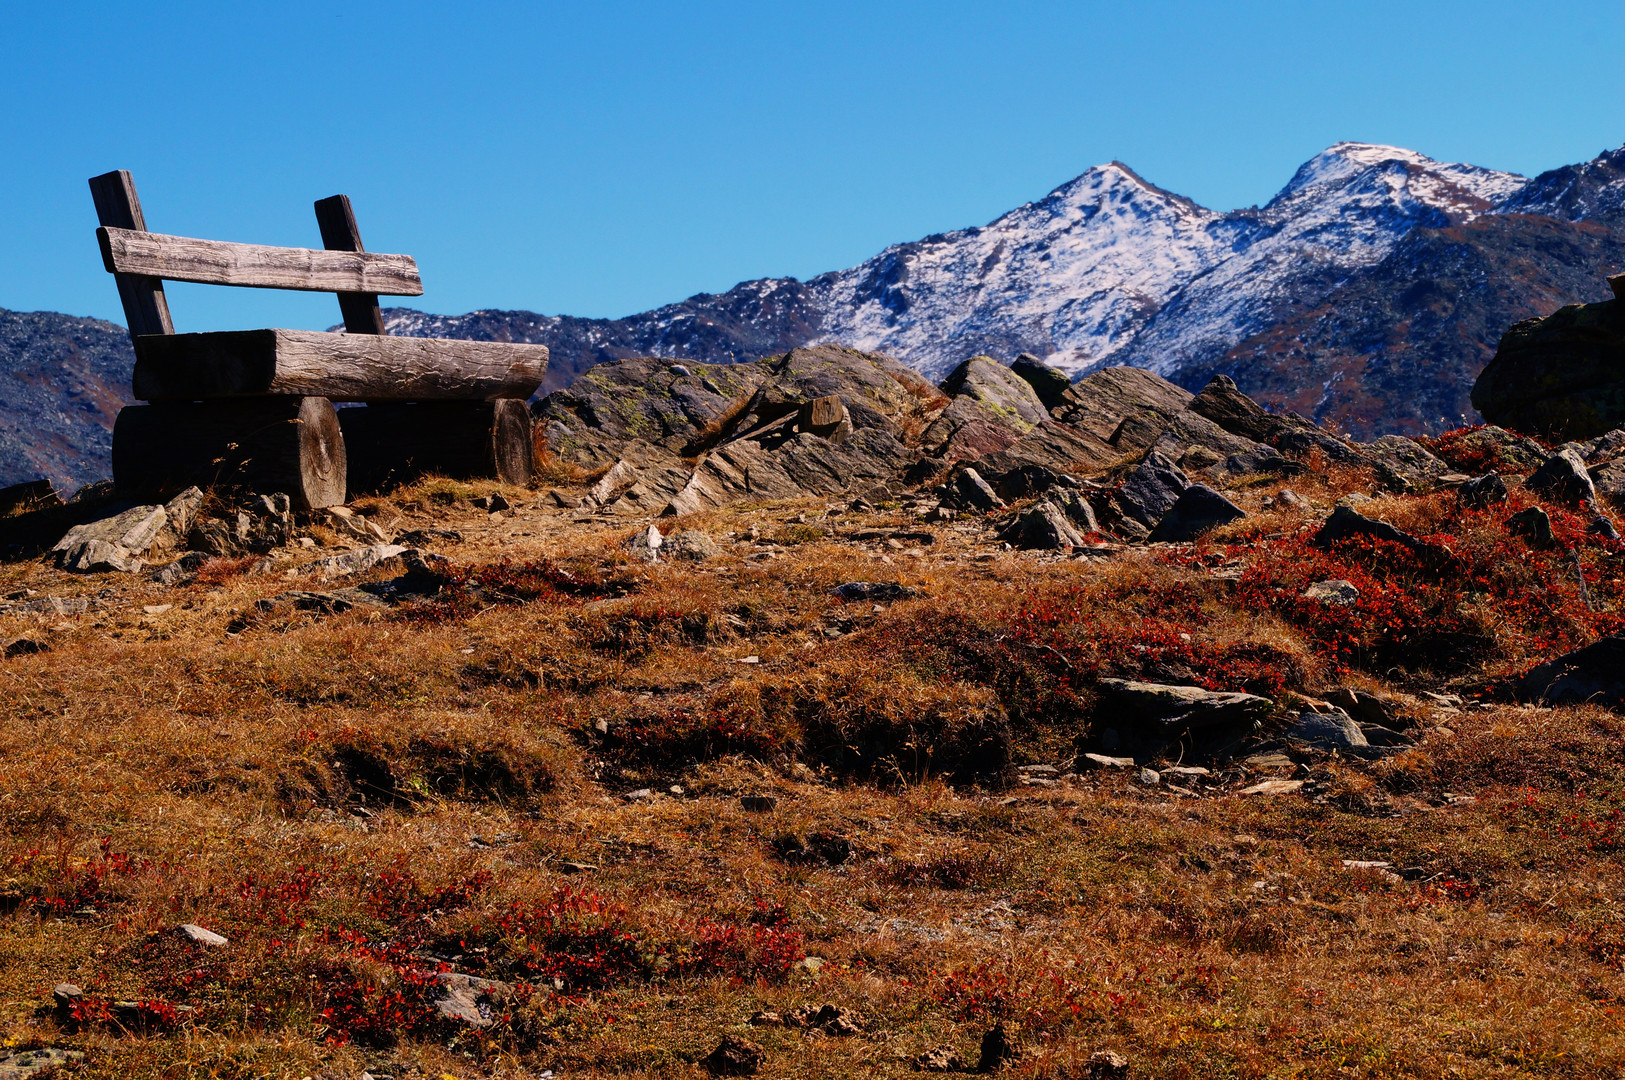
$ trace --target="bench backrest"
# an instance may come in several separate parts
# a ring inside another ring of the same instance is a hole
[[[348,197],[340,194],[314,203],[325,249],[287,248],[204,240],[148,232],[130,172],[118,169],[89,180],[100,223],[97,234],[107,272],[114,273],[131,336],[175,333],[162,285],[163,280],[337,293],[347,332],[383,335],[385,330],[377,299],[379,295],[417,296],[424,292],[415,261],[409,256],[365,252]]]

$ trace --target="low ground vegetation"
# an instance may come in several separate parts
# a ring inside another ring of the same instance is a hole
[[[1625,629],[1625,547],[1552,506],[1553,543],[1533,546],[1507,527],[1532,495],[1472,511],[1448,493],[1378,497],[1359,506],[1421,542],[1314,541],[1335,501],[1377,489],[1368,471],[1320,467],[1290,481],[1305,503],[1278,503],[1281,478],[1238,483],[1247,517],[1188,544],[1091,547],[1080,557],[1003,550],[991,537],[1021,507],[930,528],[932,543],[880,539],[922,525],[908,504],[751,503],[661,523],[714,537],[713,558],[645,563],[627,554],[630,527],[505,491],[517,509],[498,519],[471,504],[491,489],[432,480],[373,499],[361,511],[393,530],[456,530],[411,601],[338,611],[255,605],[290,588],[279,563],[217,559],[179,588],[74,577],[25,560],[0,567],[12,595],[98,595],[82,615],[0,614],[7,637],[40,642],[0,662],[0,974],[7,1048],[82,1051],[63,1069],[87,1076],[701,1076],[725,1035],[760,1046],[762,1076],[911,1075],[921,1054],[946,1045],[974,1068],[985,1032],[1004,1024],[1011,1077],[1103,1076],[1102,1050],[1140,1077],[1617,1076],[1624,1067],[1625,723],[1616,711],[1516,704],[1508,681],[1550,656]],[[1112,718],[1099,690],[1112,677],[1268,695],[1282,711],[1243,754],[1179,775],[1179,748],[1138,768],[1086,768]],[[1342,688],[1380,696],[1416,747],[1370,762],[1281,744],[1283,717]],[[480,979],[475,1024],[440,1007],[451,975]],[[847,581],[898,582],[900,598],[877,603],[834,596]],[[1308,585],[1334,578],[1357,588],[1347,605],[1304,598]],[[175,931],[202,925],[228,942],[204,945]],[[1282,794],[1242,794],[1268,780],[1303,781]],[[400,575],[398,565],[359,574],[362,585]]]

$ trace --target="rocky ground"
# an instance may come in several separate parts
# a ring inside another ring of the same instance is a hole
[[[548,400],[548,481],[533,491],[431,478],[321,513],[203,491],[136,506],[92,490],[70,505],[17,510],[0,534],[0,734],[2,1071],[118,1076],[852,1076],[983,1069],[1018,1077],[1615,1076],[1625,1063],[1621,825],[1625,811],[1625,564],[1614,528],[1625,432],[1559,448],[1491,428],[1363,445],[1258,409],[1221,379],[1194,397],[1142,372],[1106,371],[1070,388],[1038,367],[967,364],[937,388],[873,355],[805,349],[749,368],[629,361]]]

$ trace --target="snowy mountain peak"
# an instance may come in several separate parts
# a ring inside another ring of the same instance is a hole
[[[1459,163],[1443,163],[1411,150],[1378,144],[1340,141],[1301,166],[1292,179],[1266,207],[1267,211],[1303,201],[1306,194],[1318,201],[1325,199],[1330,191],[1341,189],[1357,194],[1376,195],[1397,203],[1412,202],[1465,219],[1483,212],[1517,192],[1528,181],[1520,175]]]

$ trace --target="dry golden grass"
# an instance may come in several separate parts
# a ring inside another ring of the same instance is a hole
[[[1518,569],[1550,610],[1489,603],[1501,622],[1460,618],[1473,658],[1397,665],[1377,626],[1353,656],[1335,651],[1295,606],[1261,607],[1252,577],[1295,573],[1304,538],[1358,477],[1332,473],[1294,484],[1321,512],[1262,512],[1199,545],[1068,561],[996,550],[980,526],[944,527],[921,555],[845,538],[859,528],[920,527],[904,507],[825,517],[822,502],[707,512],[678,523],[715,536],[722,552],[706,563],[634,564],[620,544],[636,525],[531,509],[492,522],[467,501],[491,488],[430,480],[368,503],[375,519],[461,531],[442,551],[464,566],[553,560],[596,588],[464,611],[269,615],[226,632],[257,600],[312,583],[224,567],[212,582],[167,591],[140,579],[80,580],[25,562],[0,567],[0,587],[61,596],[115,592],[79,618],[0,616],[0,631],[48,639],[51,650],[0,661],[0,997],[9,1044],[77,1047],[84,1076],[530,1076],[701,1077],[700,1060],[729,1032],[762,1044],[771,1077],[903,1076],[921,1050],[948,1043],[974,1063],[981,1032],[1006,1020],[1028,1052],[1012,1077],[1084,1077],[1092,1051],[1121,1052],[1137,1077],[1617,1076],[1625,1066],[1621,809],[1625,804],[1625,729],[1603,709],[1433,704],[1422,690],[1475,687],[1531,658],[1534,640],[1596,631],[1545,563]],[[1374,765],[1319,758],[1273,770],[1227,766],[1183,793],[1100,772],[1051,788],[1012,785],[1014,765],[1069,762],[1091,739],[1097,674],[1257,681],[1312,698],[1343,684],[1392,695],[1419,725],[1421,748]],[[486,1034],[437,1026],[412,986],[433,958],[519,984]],[[1424,536],[1450,535],[1462,560],[1497,551],[1501,517],[1456,521],[1444,500],[1385,498],[1368,509]],[[746,1024],[752,1013],[828,1002],[863,1013],[865,1032],[849,1037]],[[97,998],[149,1002],[140,1018],[71,1020],[50,1007],[51,987],[69,980]],[[844,580],[900,580],[919,594],[877,610],[830,597]],[[189,952],[166,931],[195,921],[232,939],[220,952]],[[1618,550],[1590,548],[1603,603],[1620,603]],[[1245,784],[1289,772],[1312,781],[1304,795],[1244,797]],[[1483,605],[1466,574],[1446,600]],[[1396,873],[1345,868],[1343,860],[1386,861]],[[740,797],[766,795],[773,809],[746,811]],[[754,524],[769,545],[731,540]],[[1251,510],[1279,484],[1250,489]]]

